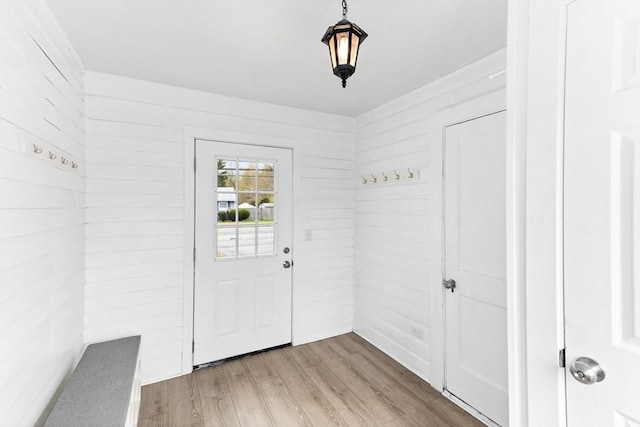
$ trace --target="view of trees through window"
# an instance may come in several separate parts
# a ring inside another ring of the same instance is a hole
[[[247,203],[256,206],[266,203],[273,203],[274,177],[274,167],[273,163],[264,163],[229,160],[218,159],[218,187],[225,187],[236,188],[237,181],[238,204]]]
[[[217,258],[235,258],[251,256],[272,255],[274,250],[275,218],[275,162],[257,159],[253,160],[219,158],[217,162],[217,235]]]

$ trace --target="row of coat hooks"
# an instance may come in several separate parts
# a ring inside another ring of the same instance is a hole
[[[417,169],[405,168],[407,169],[397,169],[375,173],[364,175],[362,175],[361,180],[362,185],[389,183],[407,181],[415,181],[419,180],[421,170]]]
[[[80,165],[79,161],[68,154],[42,141],[36,139],[28,135],[20,135],[20,148],[23,154],[28,156],[45,162],[51,166],[71,172],[78,173],[79,171]]]

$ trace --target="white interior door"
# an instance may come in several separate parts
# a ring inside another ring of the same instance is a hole
[[[194,342],[194,366],[291,342],[291,324],[292,158],[292,150],[286,149],[196,140],[195,213]]]
[[[568,28],[566,70],[565,131],[565,200],[564,221],[565,321],[567,414],[569,426],[640,426],[640,1],[578,1],[568,5]],[[574,378],[569,365],[580,357],[586,357],[599,364],[605,375],[602,381],[587,386]]]
[[[455,288],[445,290],[445,333],[446,337],[445,376],[445,387],[447,391],[499,425],[504,426],[508,424],[506,293],[506,141],[505,112],[500,112],[445,128],[445,279],[455,281]]]

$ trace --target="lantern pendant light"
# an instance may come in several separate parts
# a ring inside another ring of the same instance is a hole
[[[342,87],[346,88],[346,80],[355,73],[359,48],[368,35],[361,28],[347,20],[347,5],[346,0],[342,0],[343,15],[343,19],[334,25],[328,28],[321,41],[328,45],[332,64],[333,74],[342,79]]]

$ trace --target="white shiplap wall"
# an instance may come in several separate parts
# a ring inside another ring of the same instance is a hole
[[[84,229],[84,134],[83,67],[63,33],[43,2],[1,1],[0,7],[0,347],[0,426],[29,426],[41,424],[48,413],[51,400],[79,358],[83,344]],[[60,154],[65,153],[80,161],[79,174],[56,168],[45,162],[27,157],[20,150],[19,138],[26,135],[31,140],[46,143]]]
[[[0,143],[0,261],[0,353],[2,381],[0,415],[3,425],[31,425],[38,419],[79,356],[83,342],[92,342],[133,334],[143,334],[142,373],[145,384],[182,373],[185,332],[183,316],[184,202],[184,128],[200,128],[294,139],[300,163],[297,176],[294,285],[296,290],[294,335],[299,344],[349,331],[354,327],[354,255],[357,260],[355,330],[426,379],[430,377],[431,288],[438,259],[434,259],[439,191],[433,178],[434,154],[431,149],[441,136],[434,131],[433,117],[464,102],[497,93],[505,85],[500,77],[487,83],[485,74],[502,61],[501,53],[357,118],[354,148],[354,119],[247,101],[92,72],[87,73],[86,144],[84,130],[83,67],[42,2],[2,2],[0,35],[2,53]],[[81,174],[65,172],[19,154],[18,136],[25,133],[81,160]],[[394,185],[362,186],[352,176],[407,167],[421,171],[421,180]]]
[[[432,346],[442,347],[441,335],[433,329],[433,305],[438,296],[441,265],[441,162],[442,126],[486,113],[503,99],[505,58],[504,51],[500,51],[398,99],[358,117],[356,121],[355,263],[355,301],[354,330],[425,379],[431,380]],[[420,173],[420,180],[407,180],[383,184],[361,183],[362,176],[393,170],[406,171],[407,167]],[[473,108],[465,107],[468,102],[475,103]],[[486,98],[487,111],[483,110]]]
[[[296,297],[294,311],[294,337],[299,344],[353,330],[353,308],[353,119],[232,98],[88,71],[85,81],[87,96],[87,191],[85,341],[90,342],[128,334],[142,334],[142,381],[147,383],[181,374],[183,363],[183,341],[192,339],[183,330],[183,325],[184,177],[185,127],[286,138],[297,140],[294,157],[300,161],[294,205],[296,220],[294,255],[295,262],[294,283]],[[304,230],[311,230],[313,240],[304,240]]]

